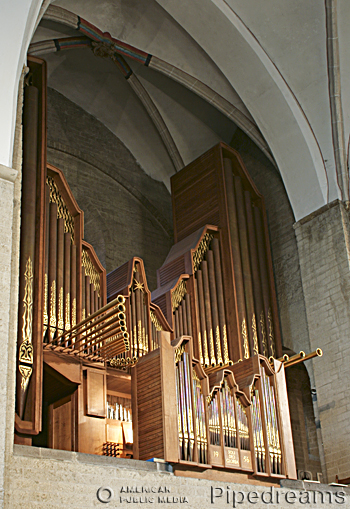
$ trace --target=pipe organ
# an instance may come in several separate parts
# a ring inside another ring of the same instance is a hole
[[[284,364],[275,360],[275,371],[265,357],[258,355],[231,366],[222,368],[208,375],[201,364],[193,355],[193,340],[189,335],[170,341],[170,333],[162,332],[160,338],[160,348],[141,358],[132,371],[134,392],[133,413],[137,420],[134,441],[134,457],[138,459],[161,457],[170,462],[188,466],[207,468],[212,467],[223,468],[261,477],[296,477],[293,451],[290,447],[291,431],[289,415],[283,415],[275,388],[279,384],[279,397],[287,398],[285,387],[279,381]],[[175,377],[175,391],[173,382]]]
[[[237,153],[223,144],[219,144],[172,177],[175,243],[157,274],[158,287],[150,293],[142,258],[134,257],[107,275],[92,246],[85,241],[83,215],[61,171],[45,162],[45,82],[42,61],[29,58],[33,75],[28,81],[25,93],[22,220],[20,266],[16,430],[16,442],[83,452],[141,459],[162,458],[174,464],[176,470],[241,472],[245,476],[269,479],[296,476],[294,454],[283,360],[276,360],[282,353],[264,202],[247,173]],[[291,365],[303,359],[300,353],[285,363]]]
[[[116,296],[121,295],[125,296],[126,300],[126,323],[130,338],[130,350],[118,355],[113,361],[113,366],[124,367],[130,366],[136,363],[139,358],[145,355],[149,352],[159,347],[158,342],[157,331],[170,330],[169,326],[161,311],[155,303],[151,303],[151,294],[148,287],[143,262],[140,258],[134,257],[122,266],[109,273],[107,277],[108,301],[112,301]]]
[[[174,331],[173,337],[189,334],[195,338],[194,348],[195,354],[205,368],[227,365],[231,365],[234,354],[234,350],[229,345],[227,334],[227,324],[229,320],[229,310],[225,307],[220,244],[221,236],[217,227],[207,225],[188,237],[185,242],[180,242],[173,247],[163,265],[158,272],[158,279],[165,283],[152,293],[152,300],[160,307]],[[181,273],[178,279],[172,279],[177,271]],[[185,267],[189,270],[187,274],[181,274]]]
[[[175,244],[173,254],[188,242],[193,241],[197,232],[206,225],[215,225],[220,231],[220,255],[225,305],[230,311],[230,317],[226,324],[230,359],[235,362],[259,353],[268,357],[281,357],[282,349],[267,224],[264,201],[245,169],[239,154],[225,144],[220,143],[176,174],[171,178],[173,207]],[[184,273],[191,274],[191,267],[183,265],[183,257],[169,256],[165,263],[158,271],[158,288]],[[206,281],[206,274],[211,262],[208,256],[198,276],[198,286],[199,298],[202,284],[208,288]],[[210,350],[211,338],[208,337],[208,356],[204,361],[213,365],[214,358]],[[210,320],[208,308],[209,302],[204,303],[206,321]],[[215,262],[215,252],[212,246],[213,256]],[[214,271],[217,277],[218,268]]]

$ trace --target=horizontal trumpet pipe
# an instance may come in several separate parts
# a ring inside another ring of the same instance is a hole
[[[130,346],[129,343],[122,345],[119,342],[118,345],[111,345],[110,349],[105,349],[101,348],[98,350],[100,354],[101,355],[106,358],[107,357],[112,357],[130,350]]]
[[[269,357],[269,362],[272,363],[273,363],[274,360],[276,360],[280,362],[285,362],[289,360],[290,359],[289,355],[285,354],[283,356],[277,359],[276,359],[272,356]],[[300,355],[301,354],[297,354],[298,359]]]
[[[55,342],[59,340],[63,337],[73,332],[89,322],[90,322],[95,318],[111,308],[120,305],[124,307],[117,310],[121,312],[125,312],[125,308],[124,304],[126,299],[122,295],[118,295],[115,299],[106,305],[102,308],[90,315],[85,319],[81,321],[76,325],[69,330],[64,332],[64,333],[55,339]]]
[[[78,344],[79,342],[84,341],[91,336],[97,333],[102,330],[104,334],[112,324],[116,324],[113,326],[123,327],[127,326],[125,320],[118,316],[114,318],[101,324],[97,327],[95,327],[95,324],[90,324],[90,327],[85,330],[87,331],[80,332],[73,335],[65,341],[70,341],[74,339],[78,336],[82,336],[73,344]],[[64,349],[69,349],[69,346]]]
[[[130,346],[129,342],[114,341],[113,344],[109,345],[109,347],[107,348],[100,347],[98,350],[101,355],[106,356],[106,355],[111,356],[116,355],[120,353],[122,354],[130,350]]]
[[[104,351],[110,349],[112,349],[115,345],[116,341],[112,341],[106,342],[106,340],[110,338],[108,337],[113,337],[114,334],[109,335],[111,336],[106,337],[101,341],[100,339],[99,343],[104,342],[104,344],[100,347],[100,351]],[[120,332],[116,334],[115,334],[119,339],[123,338],[124,345],[129,343],[129,333],[127,332]]]
[[[126,330],[121,330],[121,328],[120,327],[112,328],[112,327],[107,331],[105,331],[96,337],[94,337],[87,342],[85,343],[81,343],[79,346],[79,352],[86,349],[90,348],[98,343],[106,343],[106,340],[114,336],[120,337],[126,335],[124,334],[128,334]]]
[[[101,342],[109,337],[114,335],[118,335],[126,332],[126,328],[124,325],[120,325],[116,324],[118,325],[113,325],[107,329],[101,332],[87,341],[84,342],[86,336],[80,338],[79,342],[75,343],[75,345],[79,344],[79,351],[84,349],[89,348],[99,342]]]
[[[301,357],[293,359],[293,357],[297,357],[298,356],[293,356],[283,365],[287,368],[310,359],[316,357],[320,357],[324,354],[323,353],[322,349],[318,348],[314,351],[307,355],[303,352],[299,352],[305,354]]]
[[[287,363],[294,362],[296,360],[304,359],[306,355],[304,351],[300,351],[299,353],[294,355],[288,359],[289,360],[285,362]]]
[[[76,330],[74,334],[70,334],[70,331],[66,331],[64,335],[58,337],[55,341],[56,342],[60,341],[61,338],[65,335],[65,336],[69,335],[70,336],[63,341],[65,341],[74,339],[83,333],[86,337],[86,333],[93,327],[95,327],[108,319],[112,317],[113,318],[117,313],[117,319],[126,321],[125,312],[115,309],[104,315],[100,317],[100,318],[93,322],[88,322],[81,330]],[[76,326],[79,327],[79,324]]]

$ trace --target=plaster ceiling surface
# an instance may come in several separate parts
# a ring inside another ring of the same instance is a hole
[[[223,139],[219,136],[209,127],[201,122],[196,115],[181,105],[168,93],[156,87],[153,83],[141,78],[141,82],[152,96],[157,107],[166,123],[169,130],[180,152],[185,166],[201,155],[207,150]],[[226,140],[222,140],[227,142],[231,141],[232,137],[227,136]],[[236,129],[234,126],[232,132]]]
[[[131,152],[142,167],[151,177],[162,181],[169,186],[169,178],[174,172],[173,165],[154,125],[141,103],[130,87],[125,79],[111,61],[95,57],[90,50],[78,49],[68,51],[44,55],[48,65],[48,86],[56,90],[98,119],[118,137]]]
[[[144,108],[125,79],[111,61],[95,57],[89,49],[77,49],[42,55],[48,64],[48,85],[56,90],[97,118],[121,140],[132,153],[146,173],[157,180],[163,181],[170,190],[170,177],[175,171],[158,133]],[[186,164],[190,162],[221,140],[229,143],[237,127],[215,108],[192,92],[169,78],[128,59],[134,70],[160,112]],[[37,38],[41,37],[39,28]]]
[[[152,177],[163,182],[170,189],[169,178],[175,171],[158,133],[139,100],[111,61],[105,61],[93,56],[89,49],[79,50],[76,49],[43,55],[48,65],[48,85],[58,91],[93,115],[114,133],[130,150],[146,173]],[[237,128],[235,124],[213,106],[190,90],[164,75],[131,59],[126,59],[148,92],[163,118],[186,165],[221,140],[229,143]],[[33,39],[33,43],[68,36],[76,36],[77,32],[63,25],[44,19],[39,26]]]
[[[235,124],[206,101],[170,78],[140,64],[135,64],[128,60],[145,88],[151,96],[167,125],[181,154],[185,164],[189,163],[216,143],[223,141],[229,144],[237,128]]]
[[[62,24],[43,19],[35,32],[32,39],[31,43],[35,43],[43,41],[63,38],[68,37],[75,37],[78,35],[76,30],[74,30]]]
[[[180,25],[154,0],[102,0],[98,2],[94,0],[55,0],[53,5],[62,7],[80,16],[96,26],[104,32],[108,32],[115,38],[132,45],[139,49],[156,56],[190,74],[204,83],[237,107],[246,115],[251,118],[247,109],[238,95],[213,61],[206,53]]]
[[[302,0],[266,0],[262,2],[258,0],[227,0],[227,2],[257,39],[262,47],[283,77],[300,104],[314,132],[321,149],[328,171],[328,176],[330,187],[330,195],[336,197],[335,165],[332,138],[329,98],[327,63],[327,55],[326,12],[324,0],[316,0],[309,2]],[[350,22],[349,14],[346,21]],[[348,30],[349,24],[345,24]]]
[[[322,103],[327,94],[326,41],[324,15],[324,2],[318,1],[312,2],[267,0],[263,2],[256,0],[239,1],[209,0],[177,0],[156,0],[193,38],[215,62],[249,110],[272,151],[283,179],[295,216],[297,220],[318,209],[330,200],[340,196],[335,181],[334,165],[326,168],[324,158],[332,159],[332,137],[320,140],[324,122],[330,134],[329,99]],[[297,40],[302,39],[302,47],[287,40],[284,45],[274,36],[274,24],[280,25],[277,31],[281,36],[295,31]],[[266,18],[271,25],[265,29],[266,37],[271,43],[271,48],[264,49],[264,40],[260,44],[258,26]],[[287,77],[279,67],[278,58],[289,59]],[[323,82],[322,97],[319,103],[319,81]],[[236,6],[241,8],[242,12],[237,15]],[[309,31],[309,38],[305,40],[304,33]],[[299,7],[299,13],[293,8],[293,4]],[[303,110],[303,104],[306,100],[309,104]],[[293,55],[288,57],[288,48]],[[269,29],[272,35],[266,36]],[[310,65],[310,78],[307,74]],[[245,13],[247,21],[243,21]],[[319,21],[315,24],[314,17]]]

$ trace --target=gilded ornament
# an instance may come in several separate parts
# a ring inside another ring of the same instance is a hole
[[[249,358],[249,352],[248,335],[246,323],[246,321],[247,320],[243,319],[242,324],[242,336],[243,340],[244,356],[245,359]]]
[[[202,347],[201,337],[201,333],[199,330],[198,335],[198,340],[199,354],[202,366],[204,363]]]
[[[67,207],[61,195],[57,185],[53,177],[47,176],[46,183],[48,184],[50,191],[50,203],[56,203],[58,207],[57,212],[57,216],[64,219],[64,231],[71,233],[72,243],[74,240],[74,219]]]
[[[220,333],[220,329],[218,325],[217,326],[215,332],[216,351],[217,353],[217,362],[219,365],[223,364],[223,362],[221,350]]]
[[[76,298],[74,298],[72,304],[72,326],[73,328],[76,324]]]
[[[268,313],[269,334],[269,340],[271,352],[271,356],[274,357],[276,356],[275,347],[275,342],[273,326],[273,322],[271,308],[269,308]]]
[[[43,322],[44,326],[43,335],[45,335],[49,323],[48,310],[48,276],[45,272],[44,279],[44,301],[43,318]]]
[[[98,271],[96,269],[91,260],[87,250],[83,248],[82,255],[82,264],[85,269],[85,271],[86,275],[90,277],[90,281],[94,286],[94,287],[98,294],[99,297],[100,295],[100,275]]]
[[[262,336],[263,350],[263,354],[266,358],[268,355],[268,347],[267,342],[265,324],[264,317],[264,313],[265,312],[261,311],[260,318],[260,323]]]
[[[214,235],[209,233],[206,233],[203,237],[199,244],[197,248],[194,252],[192,257],[193,261],[193,265],[194,271],[195,272],[199,269],[200,265],[204,258],[207,251],[208,251],[211,241],[214,237]]]
[[[210,329],[209,334],[209,343],[210,355],[211,359],[210,361],[212,366],[216,365],[215,353],[214,344],[213,333],[212,329]]]
[[[223,329],[223,341],[224,359],[225,365],[229,363],[228,343],[227,336],[227,331],[226,324],[224,324]]]
[[[177,363],[181,360],[182,356],[185,351],[185,344],[181,344],[178,348],[175,349],[175,363]]]
[[[253,314],[252,321],[253,340],[253,351],[255,355],[258,355],[259,353],[258,341],[257,330],[256,318],[255,314]]]
[[[68,292],[66,296],[65,309],[65,330],[69,330],[71,328],[70,323],[70,295]]]
[[[58,329],[63,330],[64,328],[64,320],[63,301],[63,287],[61,287],[59,291],[58,310],[58,320],[57,325]]]
[[[139,290],[143,293],[145,292],[144,285],[144,284],[134,278],[133,283],[133,287],[134,291]]]
[[[210,364],[208,350],[207,336],[207,332],[205,329],[204,332],[203,336],[204,342],[204,364],[207,366],[211,365]]]
[[[29,257],[26,264],[26,269],[24,275],[25,281],[25,285],[23,302],[23,306],[24,310],[22,320],[23,320],[22,331],[22,336],[23,342],[27,341],[28,342],[32,342],[32,322],[33,300],[33,268],[31,258]]]
[[[160,323],[153,310],[150,310],[150,315],[151,321],[154,325],[156,330],[158,331],[162,331],[163,329]]]
[[[19,361],[28,363],[33,364],[33,346],[31,342],[27,339],[23,341],[19,348]]]
[[[51,286],[50,299],[50,329],[51,337],[53,338],[56,331],[57,322],[56,321],[56,283],[57,282],[53,281]]]
[[[187,292],[186,283],[183,279],[180,282],[172,293],[171,297],[172,299],[172,308],[174,312],[178,307],[185,296]]]
[[[27,387],[28,387],[29,379],[32,373],[32,367],[21,365],[19,365],[19,370],[22,376],[21,387],[23,391],[26,391]]]

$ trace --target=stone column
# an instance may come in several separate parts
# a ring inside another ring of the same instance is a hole
[[[318,415],[320,420],[316,423],[321,432],[324,448],[325,465],[329,483],[335,481],[336,473],[341,478],[350,476],[350,398],[350,241],[349,237],[350,229],[349,213],[342,202],[336,200],[296,223],[295,228],[297,240],[311,349],[322,348],[324,357],[311,361],[313,370],[316,393],[316,420]]]
[[[4,493],[4,473],[5,467],[7,430],[9,424],[8,420],[11,418],[13,429],[14,423],[14,415],[10,416],[8,410],[8,391],[9,389],[8,378],[10,372],[14,367],[11,363],[11,354],[14,350],[9,341],[11,321],[11,307],[16,300],[17,290],[11,286],[12,278],[11,276],[13,247],[13,224],[14,194],[15,182],[17,175],[17,171],[0,164],[0,194],[1,198],[0,203],[0,348],[1,358],[0,381],[0,490],[0,507],[3,507]]]
[[[11,506],[6,496],[8,482],[10,477],[8,473],[13,452],[14,434],[15,399],[17,327],[18,303],[19,263],[20,231],[21,187],[22,145],[22,124],[23,84],[24,78],[29,69],[24,66],[19,84],[13,153],[12,168],[0,165],[0,302],[0,346],[1,358],[0,381],[0,499],[0,508]]]

